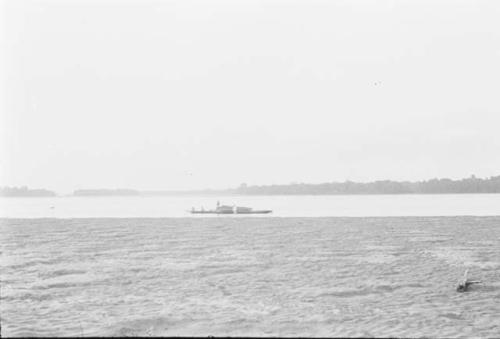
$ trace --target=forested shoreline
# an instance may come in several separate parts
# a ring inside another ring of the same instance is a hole
[[[248,185],[244,183],[236,188],[175,191],[142,191],[130,189],[80,189],[73,192],[72,196],[159,196],[168,195],[172,196],[179,195],[345,195],[368,194],[456,194],[479,193],[500,193],[500,176],[494,176],[484,179],[473,176],[458,180],[454,180],[446,178],[414,182],[408,181],[399,181],[383,180],[364,183],[351,181],[324,183],[317,184],[297,183],[277,185]],[[15,197],[37,197],[56,196],[55,192],[45,189],[31,189],[23,187],[0,187],[0,196]]]

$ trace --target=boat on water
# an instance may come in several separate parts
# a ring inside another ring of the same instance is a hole
[[[218,201],[217,204],[216,209],[210,210],[205,210],[203,207],[199,210],[197,210],[193,207],[189,213],[196,214],[267,214],[272,212],[272,210],[253,210],[252,208],[233,205],[234,206],[225,205],[221,205]]]

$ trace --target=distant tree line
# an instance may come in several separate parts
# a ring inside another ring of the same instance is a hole
[[[133,196],[138,195],[141,193],[139,191],[130,189],[82,189],[80,190],[75,190],[73,193],[74,196]]]
[[[386,180],[363,183],[349,181],[315,184],[295,183],[284,185],[272,185],[250,186],[242,183],[238,188],[218,190],[176,191],[141,191],[130,189],[83,189],[74,191],[72,196],[128,196],[151,195],[217,195],[226,194],[249,195],[328,195],[383,194],[433,194],[486,193],[500,193],[500,175],[484,179],[473,176],[459,180],[443,179],[435,179],[414,182],[406,181],[396,181]],[[25,186],[20,187],[0,187],[0,196],[15,197],[43,197],[56,196],[55,192],[44,189],[30,189]]]
[[[496,176],[485,179],[477,178],[473,176],[459,180],[443,179],[433,179],[425,181],[412,182],[406,181],[400,182],[387,180],[364,183],[359,183],[350,181],[315,184],[307,184],[301,183],[295,184],[279,185],[249,186],[245,184],[240,185],[238,188],[227,191],[235,194],[248,195],[333,195],[356,194],[430,194],[463,193],[500,193],[500,176]]]
[[[26,185],[21,187],[0,187],[0,196],[13,197],[45,197],[56,196],[55,192],[44,189],[29,189]]]

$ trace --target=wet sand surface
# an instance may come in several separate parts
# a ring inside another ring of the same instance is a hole
[[[300,336],[500,337],[500,217],[389,217],[367,218],[252,218],[223,217],[219,218],[27,219],[0,219],[1,326],[3,336],[137,336],[157,335],[236,336]],[[457,293],[454,288],[468,267],[470,279],[484,281],[465,293]]]

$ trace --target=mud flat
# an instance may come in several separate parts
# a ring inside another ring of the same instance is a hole
[[[154,335],[279,336],[308,336],[497,337],[500,331],[500,217],[388,217],[365,218],[244,218],[0,219],[0,263],[2,336]],[[454,288],[467,267],[471,278],[484,281],[466,293],[457,293]]]

